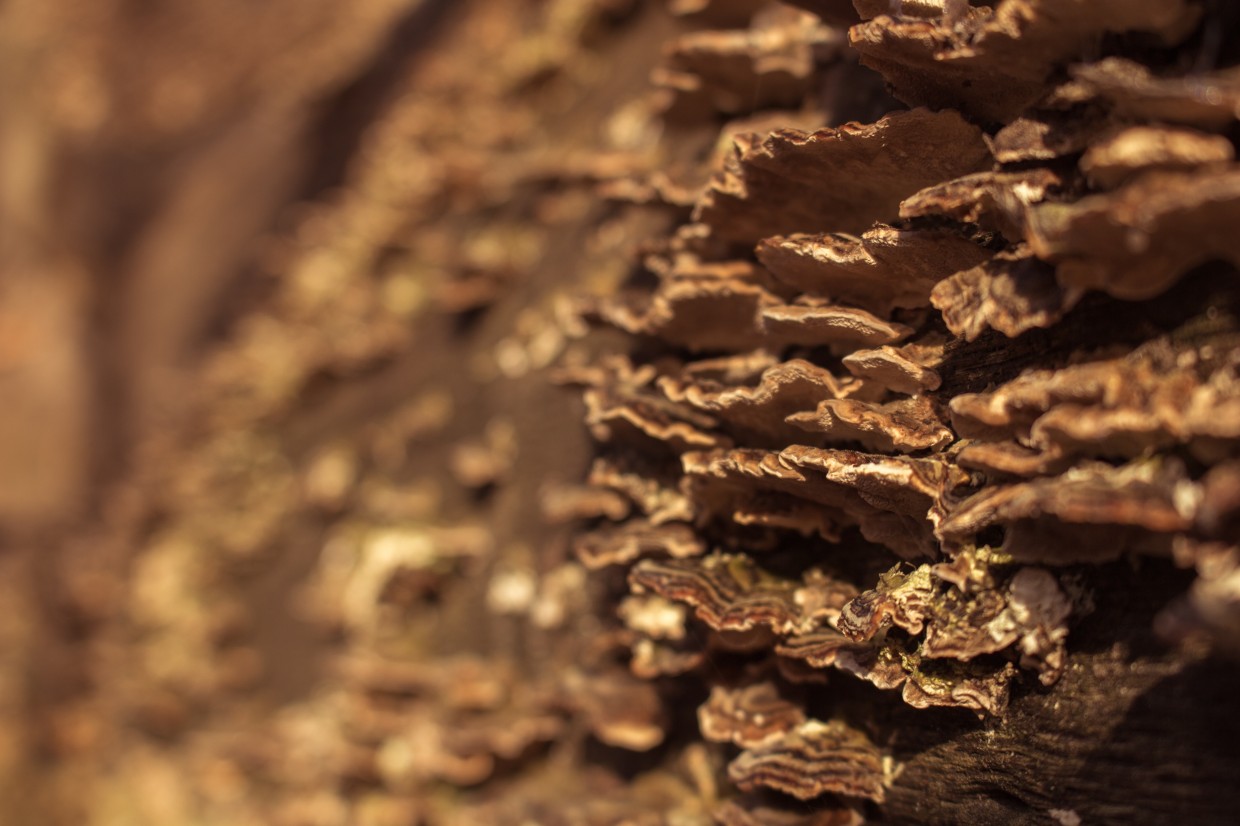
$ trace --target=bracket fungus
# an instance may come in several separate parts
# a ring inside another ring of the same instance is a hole
[[[1142,32],[1172,44],[1184,40],[1198,20],[1198,9],[1187,0],[1150,5],[1117,0],[1082,6],[1070,0],[1011,0],[999,4],[968,9],[961,19],[949,20],[946,15],[930,20],[878,17],[850,30],[850,44],[860,52],[864,64],[880,72],[894,88],[896,96],[910,105],[952,108],[984,121],[1003,122],[1015,118],[1043,94],[1045,82],[1057,66],[1086,51],[1096,39],[1109,33]]]
[[[882,802],[886,777],[881,753],[864,734],[837,721],[808,720],[787,733],[742,752],[728,767],[728,777],[744,791],[766,786],[806,801],[832,792],[844,797],[859,798]]]
[[[649,591],[674,602],[682,602],[694,608],[695,615],[715,631],[749,631],[761,625],[781,636],[808,629],[838,613],[855,592],[850,584],[834,581],[815,572],[808,573],[802,582],[780,579],[758,569],[746,555],[713,555],[699,560],[643,561],[632,568],[629,577],[631,585],[641,593]]]
[[[941,229],[900,229],[880,224],[857,237],[845,234],[823,235],[796,234],[766,238],[756,246],[756,255],[777,279],[806,294],[826,295],[836,300],[852,303],[884,316],[897,307],[924,307],[931,290],[942,279],[981,263],[991,256],[987,250],[954,232]]]
[[[603,300],[599,317],[629,333],[665,402],[693,412],[694,438],[646,430],[680,460],[646,471],[648,484],[679,503],[679,529],[698,536],[710,551],[684,560],[667,551],[628,564],[628,589],[654,606],[680,606],[694,617],[672,637],[646,629],[634,650],[633,667],[653,675],[693,675],[710,693],[697,715],[702,738],[747,749],[728,767],[728,779],[744,793],[763,787],[806,800],[827,794],[885,802],[881,752],[842,721],[817,722],[805,688],[829,698],[840,679],[857,678],[917,709],[950,707],[1001,719],[1032,682],[1052,691],[1068,678],[1072,626],[1092,605],[1079,586],[1080,569],[1131,553],[1176,559],[1202,576],[1195,590],[1158,622],[1226,636],[1235,609],[1220,595],[1234,578],[1234,556],[1193,552],[1201,521],[1203,468],[1237,450],[1235,334],[1230,320],[1186,331],[1153,326],[1111,344],[1103,331],[1072,348],[1038,350],[1037,336],[1075,336],[1106,304],[1147,299],[1173,289],[1209,260],[1238,265],[1227,231],[1234,150],[1222,115],[1231,76],[1218,73],[1200,81],[1216,91],[1194,118],[1188,85],[1107,58],[1090,64],[1095,42],[1126,33],[1171,47],[1184,41],[1201,17],[1186,1],[1149,9],[1118,1],[1095,8],[1044,0],[967,4],[856,2],[855,13],[831,4],[804,4],[829,23],[849,19],[851,46],[913,109],[815,129],[782,128],[768,119],[723,135],[733,149],[712,155],[713,174],[685,223],[645,263],[656,279],[642,304]],[[720,653],[747,658],[749,677],[701,665]],[[721,822],[751,822],[754,805],[739,798],[720,811]],[[1160,119],[1152,100],[1181,98],[1183,116]],[[636,630],[647,623],[627,601],[623,621]]]
[[[787,416],[787,421],[808,434],[821,433],[832,442],[855,442],[872,451],[883,453],[908,453],[926,450],[939,450],[956,439],[927,396],[915,396],[882,404],[877,404],[845,399],[828,399],[819,402],[816,410],[797,413]]]
[[[1240,805],[1240,716],[1226,713],[1240,689],[1240,11],[1221,0],[474,0],[357,0],[357,14],[329,13],[330,3],[107,3],[82,27],[65,0],[8,4],[4,40],[21,72],[0,72],[0,228],[20,227],[0,261],[1,382],[0,491],[0,790],[14,822],[426,826],[708,826],[854,826],[859,823],[1233,823]],[[43,498],[77,504],[63,526],[27,526],[16,488],[41,486],[53,463],[7,432],[12,416],[33,418],[40,446],[49,388],[81,383],[89,446],[72,460],[102,487]],[[48,284],[61,284],[80,317],[60,328],[22,310]],[[30,106],[10,116],[8,90],[29,86]],[[56,369],[32,379],[27,364],[43,349]],[[47,49],[28,33],[47,30],[68,45]]]
[[[713,742],[733,743],[743,748],[752,748],[781,737],[805,721],[804,710],[796,704],[781,698],[776,687],[767,681],[736,689],[714,686],[708,699],[698,710],[699,727],[704,738]]]
[[[818,231],[865,232],[874,222],[895,219],[900,200],[928,185],[990,166],[990,155],[980,131],[955,113],[920,109],[888,115],[871,125],[851,124],[816,131],[778,130],[766,137],[743,135],[736,137],[735,151],[694,208],[695,219],[709,227],[713,236],[732,242],[753,244],[773,235]]]

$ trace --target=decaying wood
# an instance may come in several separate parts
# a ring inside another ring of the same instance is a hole
[[[1240,212],[1236,11],[1219,2],[608,0],[320,3],[95,5],[87,26],[74,3],[28,1],[0,12],[0,387],[0,596],[0,810],[21,823],[438,826],[477,824],[1233,823],[1240,804],[1240,722],[1229,711],[1240,691]]]

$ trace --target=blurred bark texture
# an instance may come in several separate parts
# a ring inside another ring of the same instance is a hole
[[[0,12],[0,822],[57,826],[448,826],[454,824],[1231,824],[1240,804],[1240,164],[1240,10],[1224,0],[288,0],[7,0]]]

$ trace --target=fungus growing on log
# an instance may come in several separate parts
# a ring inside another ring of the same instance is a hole
[[[888,115],[871,125],[851,124],[813,132],[778,130],[765,137],[753,134],[736,136],[734,151],[694,209],[695,219],[708,227],[713,237],[731,242],[754,244],[774,235],[814,231],[863,232],[876,222],[895,219],[900,200],[926,186],[989,166],[991,160],[980,131],[956,114],[919,109]]]
[[[803,800],[811,799],[833,792],[844,797],[865,798],[881,803],[884,795],[884,777],[882,756],[863,734],[840,723],[807,720],[788,733],[743,751],[728,767],[728,778],[745,790],[761,787],[772,788]]]
[[[954,823],[1232,823],[1240,806],[1240,719],[1224,711],[1240,692],[1240,131],[1240,12],[1216,0],[553,0],[362,0],[345,15],[321,0],[261,4],[103,3],[83,28],[66,0],[6,7],[0,165],[0,558],[0,794],[14,822],[428,826]]]
[[[733,690],[720,686],[713,687],[709,698],[698,710],[699,725],[703,737],[714,742],[733,743],[743,748],[751,748],[781,737],[805,721],[803,709],[794,703],[782,699],[773,683],[763,682]]]
[[[933,286],[946,277],[981,263],[990,257],[985,249],[956,233],[940,229],[901,229],[880,225],[859,236],[796,234],[765,239],[757,245],[756,255],[778,280],[804,293],[825,295],[837,300],[854,303],[882,316],[897,307],[924,307]]]

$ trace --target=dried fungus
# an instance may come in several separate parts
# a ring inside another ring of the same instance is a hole
[[[736,138],[735,150],[694,209],[695,219],[709,226],[713,236],[729,242],[754,244],[767,237],[802,232],[865,232],[875,223],[895,219],[900,200],[931,184],[987,167],[991,159],[980,131],[954,113],[919,109],[886,116],[873,125],[852,124],[811,132],[779,130],[766,137],[742,134]]]
[[[103,363],[161,376],[139,353],[205,354],[192,422],[165,434],[165,407],[120,370],[97,423],[141,409],[150,420],[80,464],[114,481],[76,541],[35,564],[25,550],[0,553],[0,589],[13,609],[0,631],[0,790],[44,771],[3,772],[23,755],[45,755],[56,776],[32,800],[89,785],[95,805],[23,822],[357,824],[854,824],[862,822],[1230,822],[1235,750],[1201,732],[1229,730],[1218,653],[1240,653],[1240,332],[1235,13],[1219,2],[878,0],[557,0],[553,3],[371,2],[311,33],[281,0],[271,6],[293,45],[236,62],[247,83],[214,84],[195,66],[233,66],[227,52],[156,58],[131,96],[78,33],[130,17],[124,3],[105,3],[86,27],[48,16],[74,45],[29,74],[51,111],[0,121],[0,142],[34,158],[1,200],[21,204],[22,246],[64,241],[73,254],[32,256],[31,273],[107,273],[123,291],[89,289],[88,330],[189,328],[181,347],[102,341]],[[127,296],[196,256],[163,226],[217,187],[245,212],[283,187],[309,203],[228,231],[264,243],[261,265],[237,257],[220,271],[266,275],[261,289],[188,288],[210,317],[132,315]],[[24,191],[49,168],[98,190],[121,156],[180,171],[154,183],[136,172],[94,227]],[[246,40],[245,13],[198,3],[207,41]],[[261,135],[273,145],[209,188],[181,187]],[[0,380],[22,382],[33,333],[0,339]],[[163,4],[140,39],[159,51],[185,38],[162,30]],[[305,572],[292,623],[271,594]],[[311,650],[330,650],[329,668],[303,668]],[[1154,650],[1148,624],[1183,647]],[[66,686],[31,704],[29,686]],[[551,382],[579,388],[579,410]]]
[[[722,686],[714,686],[708,699],[698,710],[699,727],[703,737],[713,742],[732,743],[743,748],[753,748],[783,736],[805,721],[804,711],[796,704],[781,698],[776,687],[768,681],[736,689],[728,689]]]
[[[1228,359],[1207,369],[1154,348],[1124,360],[1104,355],[1032,369],[999,385],[975,375],[973,392],[943,392],[944,371],[957,387],[972,356],[1066,324],[1099,292],[1126,300],[1156,294],[1211,257],[1229,260],[1225,234],[1197,220],[1226,221],[1226,178],[1234,154],[1226,139],[1182,126],[1136,125],[1118,120],[1081,65],[1070,84],[1053,90],[1047,80],[1086,54],[1099,36],[1135,31],[1173,45],[1189,35],[1197,10],[1184,2],[1155,10],[1120,3],[1101,8],[1014,0],[991,8],[951,3],[859,3],[850,42],[908,103],[932,106],[822,130],[724,131],[734,150],[714,157],[715,173],[686,223],[644,263],[659,279],[644,303],[618,303],[600,316],[641,339],[656,378],[642,379],[700,433],[694,439],[646,428],[679,456],[679,467],[659,464],[657,488],[683,504],[683,526],[720,548],[702,556],[629,562],[629,589],[652,606],[686,608],[713,633],[701,640],[652,626],[626,601],[625,622],[639,633],[632,662],[640,674],[689,674],[713,650],[772,656],[776,672],[787,684],[831,685],[823,670],[864,680],[917,708],[950,707],[1003,716],[1021,671],[1054,686],[1065,672],[1075,603],[1051,566],[1110,560],[1127,551],[1164,555],[1194,527],[1201,492],[1176,459],[1149,455],[1178,445],[1201,457],[1233,441]],[[721,683],[697,670],[711,687],[698,719],[703,738],[749,748],[728,771],[742,791],[764,786],[805,799],[827,793],[882,800],[881,779],[864,792],[822,785],[831,773],[827,730],[771,682]],[[789,532],[818,544],[828,556],[872,559],[861,582],[806,566],[798,576],[766,569],[763,553],[778,559]],[[706,35],[679,42],[701,48],[746,48],[738,36]],[[875,570],[882,554],[916,562]],[[733,112],[738,104],[715,97],[711,106]],[[993,126],[986,135],[955,113]],[[1201,247],[1202,229],[1218,246]]]
[[[1118,118],[1134,121],[1151,121],[1210,129],[1226,127],[1236,121],[1240,112],[1240,74],[1233,68],[1212,72],[1197,72],[1187,75],[1160,77],[1146,65],[1121,57],[1109,57],[1094,63],[1075,66],[1072,70],[1075,86],[1060,95],[1069,100],[1099,100],[1105,102]]]
[[[959,20],[927,20],[879,17],[850,30],[851,45],[861,53],[863,63],[881,73],[894,88],[897,97],[909,104],[960,111],[979,120],[1003,123],[1017,116],[1043,94],[1045,81],[1056,68],[1085,55],[1097,38],[1110,33],[1143,32],[1172,45],[1187,37],[1198,18],[1198,9],[1186,0],[1150,6],[1118,0],[1085,5],[1069,0],[1009,0],[1000,4],[969,9]]]
[[[842,796],[882,802],[885,792],[885,777],[881,752],[862,733],[836,721],[807,720],[791,731],[775,739],[742,752],[728,767],[728,778],[744,790],[765,787],[780,791],[802,800],[809,800],[830,793]]]
[[[699,106],[700,98],[718,112],[737,113],[773,107],[789,107],[800,101],[810,89],[816,73],[815,55],[838,49],[842,44],[842,33],[825,26],[812,15],[782,9],[778,12],[758,15],[752,28],[700,31],[682,36],[669,44],[667,64],[655,78],[675,93],[668,105],[669,110],[680,115]]]
[[[764,239],[757,247],[756,256],[779,280],[804,293],[827,296],[834,300],[855,304],[884,316],[896,307],[916,308],[928,305],[931,288],[944,278],[982,263],[990,256],[985,249],[953,232],[946,230],[903,230],[888,226],[877,226],[858,237],[844,234],[826,235],[795,234]]]
[[[1079,300],[1084,290],[1063,288],[1056,280],[1054,268],[1037,259],[1026,249],[1018,248],[1008,252],[1002,252],[977,267],[958,272],[933,287],[931,302],[942,312],[944,321],[952,333],[972,342],[988,329],[993,329],[1014,338],[1029,329],[1050,327],[1062,318]]]
[[[1164,292],[1192,268],[1216,259],[1238,265],[1240,257],[1233,232],[1240,206],[1240,169],[1232,165],[1186,171],[1149,170],[1111,192],[1087,196],[1072,204],[1044,204],[1033,207],[1028,216],[1030,246],[1038,257],[1055,264],[1057,280],[1065,287],[1086,290],[1101,290],[1122,299],[1146,299]]]
[[[915,396],[883,404],[877,404],[845,399],[830,399],[819,402],[817,409],[789,415],[786,420],[809,434],[822,433],[832,442],[857,442],[868,450],[881,453],[903,453],[941,449],[956,439],[927,396]]]
[[[650,559],[639,563],[630,570],[629,581],[639,593],[650,592],[674,602],[682,602],[694,608],[696,616],[716,631],[745,632],[762,626],[784,635],[811,628],[816,624],[838,613],[854,592],[852,586],[813,573],[807,574],[804,582],[781,579],[757,568],[748,556],[716,554],[697,560],[656,562]]]

